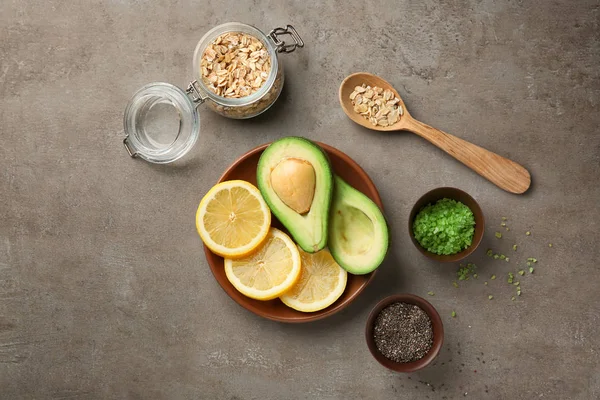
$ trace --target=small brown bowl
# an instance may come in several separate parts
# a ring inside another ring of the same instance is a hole
[[[235,289],[226,277],[223,258],[217,255],[204,246],[204,250],[208,264],[217,282],[230,297],[241,306],[257,315],[275,321],[291,323],[303,323],[318,320],[334,314],[348,306],[363,291],[373,278],[377,270],[365,275],[356,275],[348,274],[347,284],[344,292],[336,302],[323,310],[303,313],[290,308],[278,299],[266,301],[255,300],[245,296]],[[334,172],[356,189],[366,195],[383,210],[381,198],[374,184],[364,170],[352,159],[342,151],[320,142],[315,142],[326,152],[333,168]],[[270,143],[267,143],[249,151],[237,159],[222,175],[218,182],[236,179],[246,180],[256,186],[256,169],[258,161],[262,153]],[[280,222],[272,214],[272,225],[287,232]]]
[[[410,294],[397,294],[385,298],[376,305],[368,316],[365,335],[368,347],[374,358],[382,365],[396,372],[407,373],[413,372],[422,369],[431,363],[438,354],[443,344],[444,336],[444,331],[442,321],[436,309],[426,300],[418,296]],[[380,312],[387,306],[399,302],[416,305],[426,312],[430,319],[432,324],[433,334],[433,345],[427,354],[419,360],[413,362],[401,363],[390,360],[380,353],[376,346],[374,338],[374,327],[376,319]]]
[[[484,214],[475,199],[465,192],[459,189],[450,187],[442,187],[431,190],[418,199],[412,209],[409,217],[408,228],[410,237],[413,243],[420,252],[429,258],[441,262],[457,262],[467,257],[474,252],[481,242],[485,228]],[[450,255],[439,255],[428,251],[419,244],[414,235],[413,224],[416,216],[422,208],[429,204],[433,204],[442,198],[449,198],[460,202],[466,205],[473,212],[475,220],[475,230],[471,246],[458,253]]]

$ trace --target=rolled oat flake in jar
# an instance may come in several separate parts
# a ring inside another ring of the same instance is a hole
[[[135,93],[126,108],[124,117],[125,147],[130,156],[140,158],[153,163],[170,163],[182,157],[193,147],[200,133],[200,120],[196,107],[204,103],[213,111],[228,118],[245,119],[259,115],[271,107],[280,95],[284,81],[283,65],[279,59],[279,54],[291,52],[305,45],[294,27],[288,24],[285,28],[275,28],[267,35],[257,28],[243,23],[232,22],[217,26],[205,34],[196,46],[193,59],[194,79],[185,90],[171,84],[160,82],[148,84]]]

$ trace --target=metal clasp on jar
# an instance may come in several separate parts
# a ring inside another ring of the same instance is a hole
[[[206,95],[202,93],[201,89],[200,89],[195,85],[199,82],[196,80],[190,82],[186,90],[186,92],[196,106],[196,107],[201,104],[207,99]]]
[[[299,35],[295,28],[291,25],[288,25],[284,28],[279,27],[270,31],[269,36],[273,42],[276,48],[278,53],[289,53],[294,51],[297,47],[304,48],[304,43],[302,39]],[[294,41],[294,43],[288,44],[283,40],[278,37],[281,35],[290,35]]]

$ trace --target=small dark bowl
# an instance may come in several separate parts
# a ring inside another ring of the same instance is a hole
[[[385,298],[376,305],[371,312],[367,320],[366,331],[366,339],[369,350],[375,359],[384,366],[396,372],[407,373],[413,372],[422,369],[431,363],[438,354],[443,344],[444,332],[442,321],[436,309],[426,300],[418,296],[410,294],[397,294]],[[376,346],[374,338],[374,325],[377,317],[382,310],[389,305],[399,302],[416,305],[426,312],[430,319],[432,324],[433,334],[433,345],[427,354],[419,360],[413,362],[401,363],[390,360],[380,353]]]
[[[408,227],[411,240],[420,252],[429,258],[441,262],[457,262],[467,257],[475,251],[481,242],[485,228],[484,214],[475,199],[465,192],[456,188],[448,187],[442,187],[431,190],[417,200],[410,213]],[[475,230],[471,246],[458,253],[451,255],[439,255],[428,251],[419,244],[414,235],[413,228],[413,223],[416,216],[422,208],[429,204],[433,204],[442,198],[449,198],[460,202],[466,205],[473,212],[475,220]]]

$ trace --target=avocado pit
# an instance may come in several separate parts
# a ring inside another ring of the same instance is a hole
[[[305,214],[309,212],[314,198],[316,182],[316,176],[315,169],[308,161],[296,158],[286,158],[278,163],[271,172],[270,176],[271,186],[275,193],[284,204],[299,214]]]

